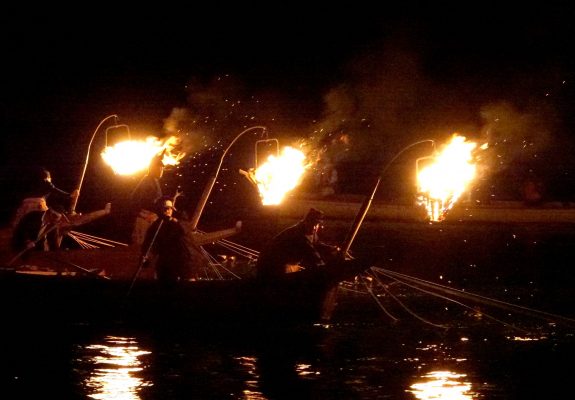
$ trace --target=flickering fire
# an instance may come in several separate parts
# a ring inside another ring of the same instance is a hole
[[[104,160],[113,170],[117,175],[131,175],[147,169],[153,157],[164,151],[162,160],[165,165],[176,165],[184,157],[185,153],[173,153],[174,149],[178,142],[178,138],[173,136],[163,141],[154,136],[150,136],[144,140],[129,140],[118,143],[113,146],[108,146],[102,151],[101,155]]]
[[[289,146],[284,148],[279,156],[270,155],[265,163],[258,167],[253,173],[253,179],[258,188],[262,201],[263,205],[276,205],[281,203],[287,193],[293,189],[300,183],[307,166],[305,163],[305,155],[299,150]]]
[[[420,201],[426,208],[428,216],[431,221],[440,221],[444,219],[446,214],[465,191],[476,176],[477,168],[474,152],[478,143],[467,141],[465,137],[454,134],[451,140],[440,153],[431,157],[431,164],[419,171],[417,177],[418,191],[422,197]]]

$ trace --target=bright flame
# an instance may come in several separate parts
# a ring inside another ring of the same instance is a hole
[[[162,161],[166,165],[176,165],[184,157],[185,153],[172,153],[173,149],[178,143],[178,138],[173,136],[163,141],[154,136],[150,136],[144,140],[134,140],[124,141],[116,144],[112,147],[108,146],[102,151],[101,155],[104,160],[113,170],[117,175],[131,175],[147,169],[153,157],[154,157],[165,150]]]
[[[474,162],[473,151],[477,148],[477,143],[466,141],[465,137],[455,134],[440,154],[434,155],[432,164],[419,171],[417,176],[418,186],[418,191],[423,197],[421,203],[425,205],[429,218],[433,221],[441,221],[452,207],[476,176],[476,166]]]
[[[253,174],[253,179],[258,188],[262,201],[263,205],[276,205],[281,203],[287,193],[299,184],[307,167],[304,162],[305,158],[304,154],[299,150],[289,147],[285,147],[280,156],[270,155],[265,163],[258,167]]]

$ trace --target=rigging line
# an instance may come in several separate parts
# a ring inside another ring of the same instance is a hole
[[[353,293],[355,293],[364,295],[369,294],[365,291],[364,291],[356,289],[352,289],[348,287],[340,285],[339,287],[341,290]]]
[[[74,235],[73,238],[79,243],[81,242],[87,248],[97,248],[99,247],[95,245],[88,240],[86,240],[80,237],[78,237]],[[69,233],[68,236],[72,237]]]
[[[220,239],[214,242],[217,243],[224,247],[226,247],[225,245],[239,249],[241,249],[246,253],[251,254],[255,256],[259,256],[259,252],[255,250],[250,248],[231,241],[226,239]],[[198,232],[202,233],[206,233],[205,232],[198,230]]]
[[[208,260],[208,264],[211,269],[216,275],[219,279],[223,278],[221,274],[217,268],[216,269],[217,262],[214,257],[210,254],[202,247],[201,248],[202,253],[207,260]],[[206,275],[207,273],[207,268],[206,270]]]
[[[257,259],[257,255],[252,254],[225,244],[223,243],[217,242],[214,244],[216,244],[242,257],[249,259]]]
[[[394,276],[398,276],[421,285],[429,287],[459,296],[487,304],[510,310],[517,312],[521,312],[528,315],[553,321],[562,321],[568,324],[575,324],[575,320],[567,317],[510,303],[476,294],[470,292],[466,292],[428,281],[418,278],[377,267],[373,269],[384,271]]]
[[[257,259],[259,257],[259,253],[254,253],[243,249],[236,246],[221,242],[218,241],[217,244],[223,247],[233,251],[244,256],[244,257]]]
[[[206,258],[211,261],[210,265],[211,265],[214,271],[221,280],[223,276],[217,267],[221,268],[223,270],[234,277],[238,279],[241,279],[241,277],[229,269],[225,267],[222,263],[219,262],[210,254],[205,249],[201,248],[203,253]]]
[[[84,244],[86,243],[82,240],[76,237],[75,236],[68,233],[67,235],[77,243],[81,248],[85,249],[89,248]]]
[[[238,243],[232,241],[228,239],[222,238],[223,239],[218,239],[218,241],[224,242],[235,245],[239,247],[242,247],[250,250],[254,250],[252,249],[251,249],[246,246],[241,245]],[[202,233],[206,233],[206,232],[198,230],[198,232]]]
[[[247,258],[251,259],[256,258],[257,260],[257,256],[253,254],[235,248],[226,244],[218,242],[215,242],[222,247],[231,251],[245,258]]]
[[[124,246],[128,246],[128,244],[122,242],[116,241],[109,239],[92,235],[82,232],[73,230],[75,231],[70,231],[70,232],[80,236],[86,236],[84,237],[94,238],[111,243],[112,243]]]
[[[385,314],[395,322],[397,322],[399,318],[397,318],[390,313],[381,302],[373,292],[372,290],[365,281],[364,277],[362,275],[358,275],[362,283],[365,287],[368,292],[374,300],[376,303]]]
[[[380,271],[377,272],[386,276],[391,279],[395,280],[395,282],[399,283],[411,288],[438,298],[440,298],[454,303],[471,310],[476,311],[474,308],[470,306],[456,300],[443,295],[426,290],[409,284],[391,276],[387,275]],[[529,333],[529,331],[499,319],[487,313],[480,311],[481,315],[482,315],[494,321],[510,328],[515,329],[524,333]]]
[[[234,242],[227,239],[220,239],[216,241],[218,242],[222,242],[249,250],[251,252],[256,253],[254,254],[259,254],[259,252],[246,246],[244,246]],[[198,229],[197,232],[205,234],[207,232]]]
[[[99,247],[94,245],[93,245],[84,241],[81,241],[81,243],[78,243],[85,249],[94,249]]]
[[[77,241],[81,240],[85,243],[90,243],[90,242],[110,247],[116,247],[111,244],[93,239],[91,238],[81,236],[77,236],[76,234],[67,233],[67,235],[73,238]],[[91,248],[96,248],[99,246],[94,246]]]
[[[391,297],[406,311],[411,315],[417,319],[425,323],[435,327],[446,329],[450,327],[448,326],[434,323],[420,316],[412,310],[393,294],[392,294],[378,277],[368,272],[367,275],[371,276],[383,289],[387,294]]]
[[[250,248],[231,241],[224,239],[222,239],[217,242],[221,242],[226,244],[232,246],[239,248],[244,249],[245,252],[253,254],[257,256],[261,253],[260,252]]]

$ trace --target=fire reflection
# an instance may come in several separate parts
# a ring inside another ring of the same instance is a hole
[[[432,371],[421,377],[423,381],[417,382],[410,386],[410,391],[418,399],[426,400],[431,399],[460,400],[473,399],[470,382],[465,381],[466,375],[450,371]]]
[[[140,399],[138,393],[141,388],[151,386],[151,382],[143,380],[138,374],[143,369],[141,357],[151,353],[139,348],[135,340],[131,338],[107,336],[104,344],[87,345],[86,350],[90,352],[88,362],[94,365],[91,375],[85,381],[85,385],[90,391],[89,397],[95,399],[111,399],[134,400]]]

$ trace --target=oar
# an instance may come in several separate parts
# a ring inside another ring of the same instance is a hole
[[[134,274],[132,278],[131,283],[125,297],[126,299],[130,294],[132,289],[144,265],[148,260],[152,248],[165,219],[161,219],[150,243],[146,250],[145,254],[140,261],[137,269]]]
[[[48,229],[34,241],[32,242],[25,248],[17,254],[8,262],[6,266],[10,266],[27,252],[31,249],[33,249],[37,244],[39,242],[45,238],[51,231],[55,230],[58,226],[59,225],[55,224],[53,226]]]
[[[88,269],[77,264],[71,262],[58,259],[54,257],[46,257],[50,260],[68,265],[73,267],[83,272],[95,277],[99,279],[108,280],[112,279],[109,276],[101,275],[93,270]]]

